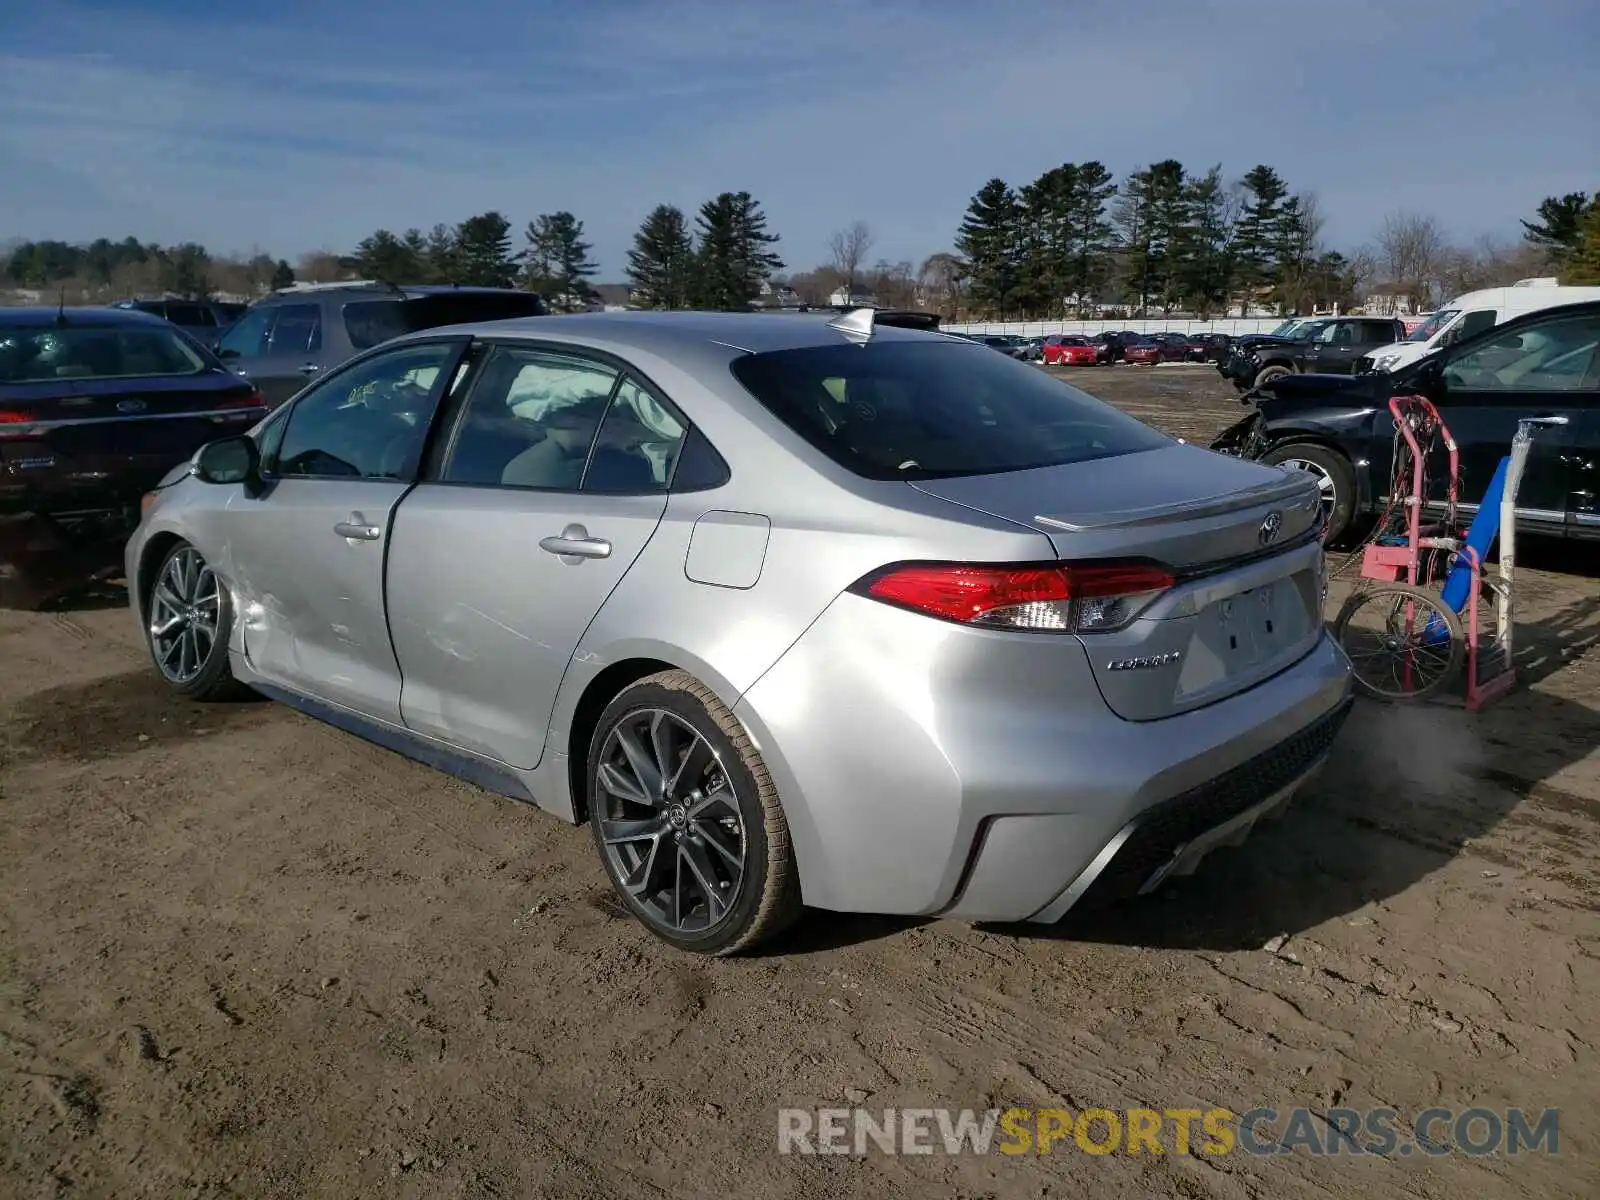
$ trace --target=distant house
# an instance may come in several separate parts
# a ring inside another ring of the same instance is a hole
[[[866,307],[876,308],[879,304],[875,295],[870,290],[857,286],[848,289],[844,287],[837,288],[829,295],[828,302],[830,306],[855,308]]]
[[[590,286],[599,305],[606,311],[618,311],[627,309],[630,305],[631,291],[628,285],[619,283],[603,283]]]
[[[1409,316],[1419,311],[1413,297],[1399,285],[1392,283],[1379,283],[1373,285],[1362,302],[1363,309],[1368,315],[1385,316]]]
[[[760,284],[760,290],[754,304],[758,307],[766,309],[799,309],[804,303],[797,290],[787,284],[781,283],[776,284],[765,280]]]

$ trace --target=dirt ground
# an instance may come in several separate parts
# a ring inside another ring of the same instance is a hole
[[[0,612],[0,1192],[3,1197],[1029,1197],[1575,1196],[1600,1194],[1600,892],[1600,570],[1592,553],[1535,545],[1521,601],[1524,687],[1493,710],[1357,708],[1326,771],[1280,820],[1147,902],[1042,931],[810,914],[796,936],[763,958],[707,963],[658,945],[613,905],[587,835],[265,702],[198,708],[166,696],[113,587],[54,613]],[[1386,1158],[1085,1154],[1066,1142],[1049,1155],[780,1157],[777,1110],[845,1104],[879,1106],[1397,1109],[1400,1129],[1426,1107],[1561,1108],[1558,1154]],[[1176,367],[1087,370],[1074,378],[1153,423],[1199,441],[1240,411],[1212,370]]]

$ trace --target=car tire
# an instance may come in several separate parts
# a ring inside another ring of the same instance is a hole
[[[196,547],[181,540],[162,558],[144,602],[145,640],[153,662],[171,691],[201,702],[235,699],[247,691],[232,675],[228,649],[233,617],[230,593]]]
[[[1263,367],[1256,375],[1252,387],[1259,388],[1276,379],[1292,374],[1292,369],[1286,366],[1274,364]]]
[[[1327,522],[1323,540],[1330,544],[1338,542],[1350,529],[1354,521],[1357,489],[1353,465],[1343,453],[1326,446],[1314,443],[1292,442],[1273,447],[1261,456],[1261,462],[1272,465],[1294,466],[1307,471],[1317,478],[1323,497],[1323,513]]]
[[[656,936],[682,950],[718,957],[742,953],[779,934],[802,913],[799,878],[784,812],[774,782],[747,731],[710,689],[685,671],[671,670],[646,677],[623,690],[603,711],[590,742],[586,771],[589,823],[601,861],[621,903]]]

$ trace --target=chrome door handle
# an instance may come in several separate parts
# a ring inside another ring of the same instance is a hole
[[[589,536],[585,527],[579,524],[570,524],[559,535],[549,536],[540,540],[540,548],[550,553],[563,557],[602,559],[610,556],[613,547],[609,541]]]
[[[379,526],[367,524],[362,520],[360,514],[352,514],[350,520],[337,522],[333,527],[336,534],[347,539],[373,541],[380,539],[382,531]]]
[[[317,364],[311,363],[307,363],[297,369],[299,373],[309,376],[318,372],[320,368]]]

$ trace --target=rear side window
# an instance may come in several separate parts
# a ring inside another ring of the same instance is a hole
[[[1005,472],[1084,461],[1153,449],[1170,443],[1165,436],[1075,388],[1010,357],[945,342],[917,340],[817,347],[747,355],[732,362],[733,375],[765,408],[835,462],[865,478],[911,480]]]
[[[198,304],[169,302],[166,307],[166,319],[175,324],[188,327],[215,326],[215,320],[210,310]]]
[[[346,332],[352,345],[360,351],[412,331],[405,318],[403,303],[393,300],[351,302],[344,305],[342,314]]]
[[[171,327],[69,327],[45,329],[0,329],[0,383],[41,382],[62,379],[130,378],[201,374],[211,366],[182,334]]]

